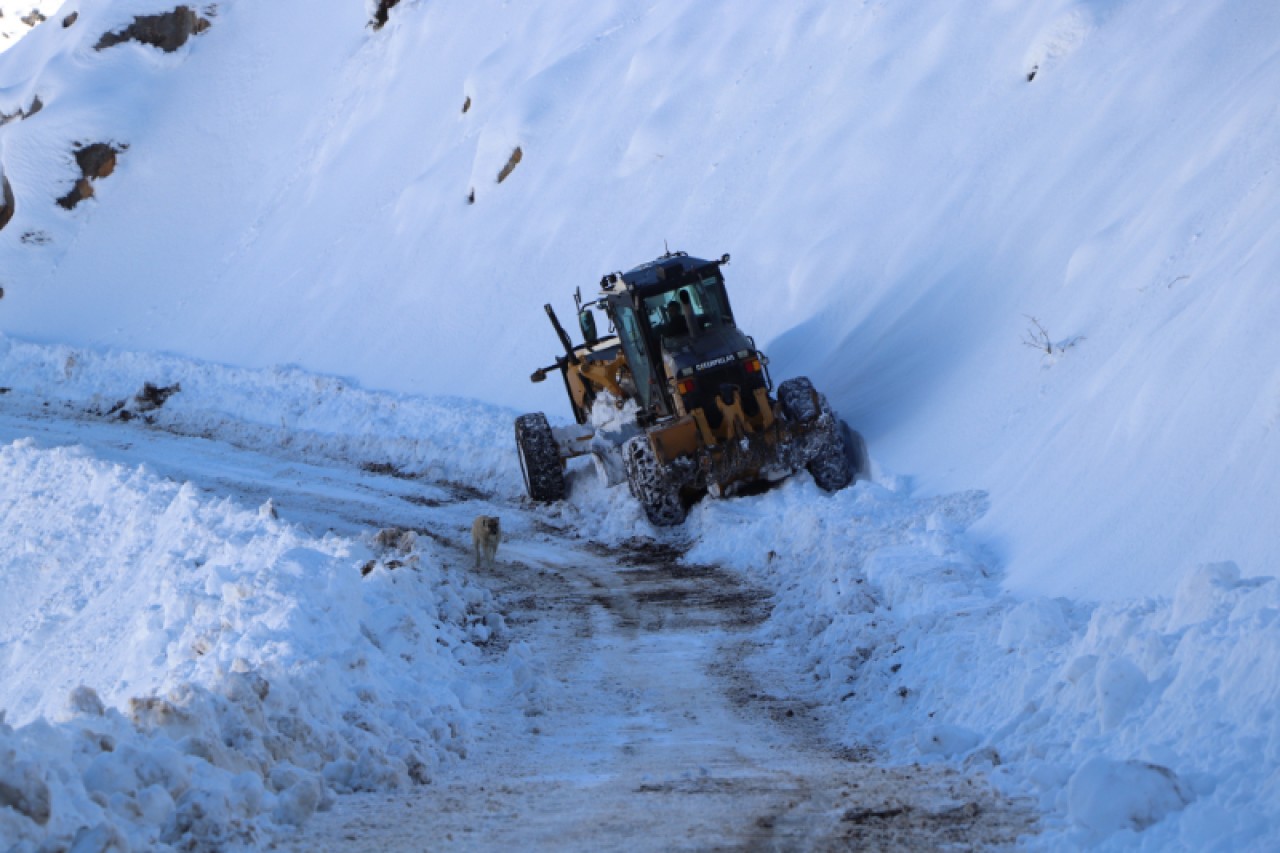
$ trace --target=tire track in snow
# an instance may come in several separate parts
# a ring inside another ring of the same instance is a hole
[[[346,796],[294,838],[277,841],[279,850],[380,851],[391,849],[505,850],[510,849],[608,850],[1001,848],[1035,828],[1028,809],[992,791],[982,778],[942,766],[883,766],[867,751],[842,749],[823,737],[823,710],[794,697],[786,650],[761,648],[753,630],[769,616],[769,594],[716,567],[682,565],[670,549],[641,541],[610,549],[545,532],[506,545],[498,568],[483,575],[504,603],[513,637],[506,654],[518,654],[529,662],[530,679],[483,698],[486,723],[455,776],[414,792]]]

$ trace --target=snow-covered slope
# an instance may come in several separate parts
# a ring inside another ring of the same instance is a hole
[[[557,391],[524,380],[556,350],[539,307],[671,246],[707,256],[728,252],[739,321],[769,349],[777,376],[810,374],[869,441],[876,460],[928,489],[987,489],[992,509],[979,525],[1018,590],[1106,597],[1171,591],[1180,569],[1231,558],[1249,574],[1274,571],[1280,546],[1268,530],[1277,503],[1280,297],[1271,285],[1280,259],[1280,127],[1272,93],[1280,89],[1279,8],[1268,0],[1103,3],[1069,0],[964,7],[949,3],[570,3],[552,7],[404,0],[377,31],[367,4],[222,3],[197,10],[212,25],[171,54],[130,41],[98,52],[99,37],[169,7],[160,0],[72,1],[73,26],[41,26],[0,58],[0,112],[13,115],[43,101],[42,112],[0,128],[0,166],[12,187],[17,212],[0,235],[0,328],[24,338],[182,353],[243,366],[295,363],[381,388],[448,393],[564,413]],[[81,175],[72,150],[98,142],[119,148],[114,174],[92,181],[95,197],[68,211],[55,204]],[[517,148],[523,157],[503,183],[496,178]]]

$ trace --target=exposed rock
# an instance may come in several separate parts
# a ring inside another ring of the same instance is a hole
[[[117,155],[128,148],[124,145],[116,146],[106,143],[95,143],[77,148],[74,155],[82,175],[67,194],[57,200],[59,205],[68,210],[72,209],[82,201],[95,195],[91,181],[106,177],[113,173],[117,163]]]
[[[500,172],[497,177],[497,182],[500,183],[504,181],[521,161],[523,156],[521,147],[516,147],[510,156],[508,161]]]
[[[117,149],[108,144],[102,143],[95,143],[79,149],[74,154],[85,178],[103,178],[109,176],[114,171],[117,161]]]
[[[26,110],[20,109],[16,112],[11,114],[0,113],[0,127],[12,121],[25,119],[39,112],[45,106],[37,94],[33,99],[30,107]]]
[[[68,28],[76,22],[78,18],[78,11],[74,11],[63,19],[62,24],[63,28]]]
[[[77,206],[80,202],[86,200],[94,195],[93,187],[87,179],[82,178],[77,180],[70,191],[65,195],[57,200],[57,203],[65,209],[70,210]]]
[[[378,0],[374,13],[374,17],[372,25],[375,30],[379,29],[387,23],[390,9],[398,4],[399,0]]]
[[[186,43],[191,36],[202,33],[211,26],[210,21],[202,17],[192,8],[180,5],[172,11],[155,15],[137,16],[129,27],[122,31],[104,34],[95,46],[95,50],[102,50],[132,40],[158,48],[166,52],[173,52]]]
[[[10,185],[6,176],[0,173],[0,231],[12,220],[16,207],[14,196]]]
[[[158,386],[150,382],[145,382],[143,389],[135,395],[134,400],[137,410],[141,412],[151,411],[162,407],[169,397],[182,390],[179,382],[169,386]]]
[[[33,27],[47,19],[39,10],[33,9],[29,14],[20,18],[23,23],[29,26]]]

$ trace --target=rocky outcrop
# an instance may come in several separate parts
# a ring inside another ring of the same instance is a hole
[[[91,183],[86,179],[81,178],[77,180],[70,191],[65,195],[56,201],[59,205],[68,210],[75,208],[78,204],[94,195],[94,190]]]
[[[132,40],[170,52],[176,51],[193,36],[202,33],[211,26],[210,21],[202,17],[192,8],[180,5],[172,11],[155,15],[137,16],[129,27],[121,31],[104,34],[95,46],[95,50],[102,50]]]
[[[377,4],[374,11],[374,15],[372,23],[373,29],[378,30],[387,23],[390,9],[398,4],[399,0],[378,0]]]
[[[508,161],[499,173],[497,177],[497,182],[502,183],[514,170],[517,165],[521,162],[523,155],[522,148],[517,146],[510,156]]]
[[[0,172],[0,230],[3,230],[6,225],[10,222],[16,209],[16,205],[12,189],[6,177]]]
[[[104,178],[113,173],[117,163],[117,155],[128,148],[123,145],[117,147],[107,143],[94,143],[77,149],[73,154],[81,171],[81,176],[66,195],[58,199],[58,204],[68,210],[72,209],[82,201],[94,195],[93,180]]]
[[[45,106],[37,94],[33,99],[29,108],[24,110],[20,108],[16,113],[8,114],[0,112],[0,126],[15,120],[22,120],[38,113]]]
[[[112,174],[117,163],[117,154],[124,150],[123,146],[118,149],[108,143],[96,143],[78,149],[75,153],[75,158],[82,171],[85,178],[103,178]]]

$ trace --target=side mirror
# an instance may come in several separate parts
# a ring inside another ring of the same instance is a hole
[[[529,380],[533,383],[539,383],[545,380],[547,375],[545,368],[539,368],[533,372]]]
[[[578,314],[580,327],[585,341],[587,345],[594,345],[598,339],[598,335],[594,316],[589,309],[584,309]]]

